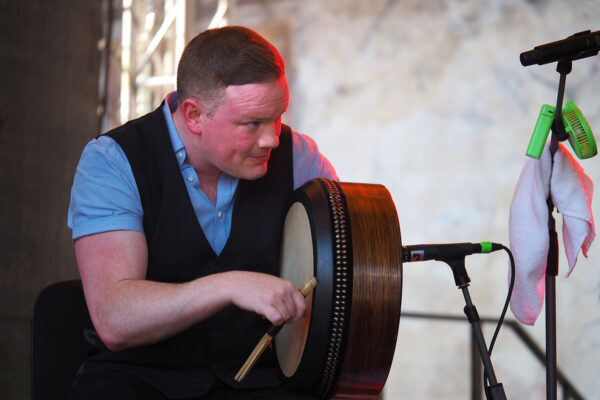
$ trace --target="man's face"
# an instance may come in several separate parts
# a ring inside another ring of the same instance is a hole
[[[237,178],[250,180],[260,178],[266,174],[270,151],[279,145],[279,137],[281,130],[281,117],[288,106],[289,96],[286,79],[282,77],[274,82],[231,86],[226,88],[223,99],[211,115],[203,115],[202,120],[201,146],[203,153],[202,158],[206,166],[215,168]]]

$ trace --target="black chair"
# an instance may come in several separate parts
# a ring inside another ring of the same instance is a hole
[[[80,280],[70,280],[52,284],[45,288],[37,297],[34,308],[32,327],[32,400],[56,399],[66,399],[76,373],[86,354],[86,346],[83,334],[84,323],[89,319],[89,315]]]

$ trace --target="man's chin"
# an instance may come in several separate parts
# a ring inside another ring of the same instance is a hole
[[[265,176],[267,172],[267,164],[265,163],[264,165],[256,166],[254,166],[251,168],[246,169],[246,170],[239,174],[238,178],[248,180],[255,180],[261,178]]]

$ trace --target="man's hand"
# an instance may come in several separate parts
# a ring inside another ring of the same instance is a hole
[[[233,271],[222,274],[227,276],[226,280],[232,303],[240,308],[258,313],[267,319],[275,326],[300,319],[306,313],[306,302],[303,296],[291,282],[271,275],[256,272],[238,271]]]

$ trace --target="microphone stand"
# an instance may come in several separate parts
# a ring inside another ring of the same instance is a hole
[[[470,279],[466,271],[464,257],[442,260],[449,265],[452,270],[457,287],[462,291],[466,304],[464,311],[472,328],[478,350],[484,366],[484,372],[490,385],[485,387],[485,392],[487,400],[506,400],[506,395],[502,383],[498,383],[495,374],[483,335],[480,324],[480,319],[477,311],[472,302],[468,289]]]
[[[547,199],[548,211],[548,215],[549,247],[547,259],[545,283],[546,351],[546,388],[548,400],[556,400],[557,396],[557,377],[556,372],[557,368],[556,345],[556,277],[558,274],[558,236],[556,230],[556,224],[553,216],[554,206],[550,191]],[[566,75],[572,71],[572,59],[566,59],[557,62],[557,71],[560,75],[555,115],[552,127],[552,133],[550,145],[551,163],[551,177],[554,160],[554,156],[558,148],[558,142],[566,140],[569,137],[565,130],[561,115],[562,111],[562,106],[566,82]]]

